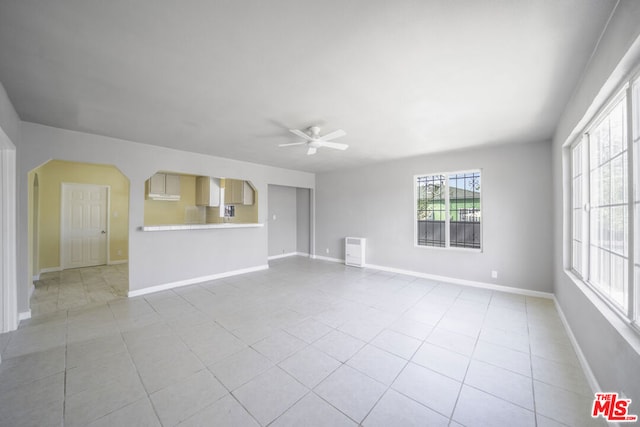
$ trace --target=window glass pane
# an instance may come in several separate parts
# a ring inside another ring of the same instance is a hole
[[[480,197],[481,185],[479,172],[472,172],[468,173],[449,175],[450,236],[450,247],[476,248],[480,248],[480,222],[481,218]]]
[[[625,152],[623,154],[615,158],[611,162],[611,192],[610,192],[612,200],[611,201],[612,204],[626,203],[627,199],[627,176],[626,169],[627,157]]]
[[[590,201],[593,206],[598,206],[602,204],[601,195],[601,181],[600,177],[601,173],[601,168],[596,169],[591,171],[589,184],[590,186]]]
[[[610,244],[610,248],[612,252],[623,256],[627,254],[626,241],[627,243],[626,232],[626,206],[617,206],[610,209],[611,217],[611,222],[610,227],[611,231]]]
[[[582,241],[582,211],[578,209],[574,209],[573,214],[573,240],[578,242]]]
[[[575,177],[582,173],[582,150],[583,144],[578,142],[572,149],[572,176]]]
[[[445,199],[446,181],[444,175],[433,175],[429,176],[422,176],[417,178],[417,241],[417,245],[433,246],[444,247],[446,242],[445,237],[445,222],[446,204]]]
[[[626,114],[625,104],[619,103],[611,112],[609,116],[609,128],[611,143],[611,157],[615,157],[619,153],[626,149],[624,143],[626,139],[624,136],[626,131],[625,128],[625,119],[624,114]]]
[[[590,168],[589,181],[590,194],[589,235],[589,266],[590,271],[589,282],[593,285],[621,309],[626,310],[625,300],[628,293],[628,236],[628,198],[627,194],[628,184],[626,133],[626,101],[622,98],[601,121],[588,132]]]
[[[599,190],[600,188],[599,201],[599,205],[609,205],[611,202],[611,164],[608,162],[600,166],[599,169],[600,174],[599,175],[600,183]]]
[[[574,209],[581,208],[583,203],[582,202],[582,180],[581,176],[577,176],[573,181],[572,191],[573,201],[573,207]]]
[[[609,122],[608,118],[603,120],[599,126],[592,132],[598,135],[598,163],[594,166],[600,165],[605,162],[610,158],[610,153]]]
[[[611,257],[611,297],[615,303],[622,307],[626,304],[624,303],[626,292],[625,280],[626,272],[625,268],[627,264],[626,260],[622,257],[612,254]]]
[[[581,243],[576,241],[574,241],[572,247],[572,266],[574,270],[581,274],[582,274],[582,258]]]
[[[600,164],[599,157],[600,150],[599,133],[597,132],[591,132],[589,135],[589,163],[592,170],[596,168]]]

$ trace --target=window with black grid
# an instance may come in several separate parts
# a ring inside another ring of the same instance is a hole
[[[480,202],[481,186],[481,178],[480,171],[451,173],[416,176],[416,234],[416,244],[420,246],[465,248],[476,249],[481,249],[481,206]]]

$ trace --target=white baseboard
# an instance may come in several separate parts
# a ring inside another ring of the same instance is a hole
[[[27,320],[31,318],[31,310],[27,310],[29,311],[21,312],[18,315],[18,321]]]
[[[225,272],[211,275],[198,277],[179,281],[162,284],[128,292],[128,297],[134,297],[171,289],[184,286],[205,282],[222,278],[234,276],[259,271],[266,270],[270,267],[266,264],[253,267]]]
[[[327,261],[339,263],[344,263],[344,259],[340,259],[336,258],[321,256],[318,255],[314,255],[310,257],[313,259],[315,259]]]
[[[64,271],[63,270],[62,267],[58,266],[56,267],[52,267],[44,268],[40,269],[38,276],[43,273]]]
[[[124,259],[126,260],[113,260],[115,261],[110,260],[107,265],[113,265],[124,264],[128,263],[128,260]]]
[[[273,260],[278,259],[285,258],[298,255],[298,253],[296,252],[292,252],[288,253],[285,253],[277,255],[270,256],[266,259],[270,260]]]
[[[578,341],[572,331],[562,309],[555,296],[554,295],[553,300],[565,330],[566,331],[574,351],[575,351],[585,376],[587,377],[587,381],[592,392],[595,393],[601,391],[600,385],[589,365],[589,363],[578,343]]]
[[[290,257],[293,256],[311,257],[310,254],[302,252],[289,252],[291,253],[287,253],[279,255],[270,256],[269,255],[268,260],[272,260]]]
[[[368,264],[364,267],[372,269],[423,278],[443,282],[492,290],[522,295],[549,299],[553,299],[553,294],[548,292],[536,291],[482,282],[437,275],[390,267]]]
[[[585,356],[580,347],[564,314],[560,305],[554,295],[553,299],[556,309],[563,324],[573,348],[575,352],[593,393],[601,391],[600,386]]]

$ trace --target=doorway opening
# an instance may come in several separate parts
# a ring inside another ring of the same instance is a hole
[[[268,243],[268,258],[271,260],[296,255],[311,256],[312,242],[312,201],[311,190],[307,188],[300,188],[276,185],[268,185],[268,216],[267,221]]]
[[[129,180],[114,166],[54,160],[50,160],[29,173],[30,186],[29,205],[30,261],[34,279],[30,297],[31,316],[81,306],[89,303],[102,302],[126,296],[128,291],[129,184]]]

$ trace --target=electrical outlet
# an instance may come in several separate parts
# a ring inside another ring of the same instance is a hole
[[[326,250],[326,254],[329,254],[330,250],[329,252],[329,248],[326,248],[325,252]]]
[[[117,255],[120,256],[122,255],[122,250],[117,250]]]
[[[496,279],[498,278],[498,272],[494,270],[492,271],[491,272],[491,278]]]

